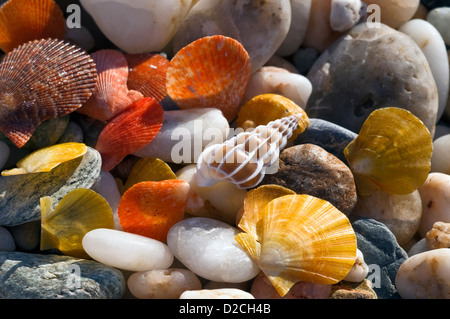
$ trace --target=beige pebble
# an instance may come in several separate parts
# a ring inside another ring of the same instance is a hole
[[[130,291],[137,299],[178,299],[183,292],[187,290],[197,290],[203,288],[199,279],[192,271],[185,269],[168,268],[170,269],[158,270],[153,270],[133,273],[127,280],[127,284]]]
[[[417,254],[409,258],[400,266],[395,279],[395,284],[400,296],[405,299],[450,299],[450,249],[444,248],[440,248]]]
[[[362,253],[358,248],[356,258],[354,265],[350,271],[343,280],[345,281],[354,282],[360,282],[364,280],[367,276],[369,271],[369,267],[368,266],[365,262],[364,257]]]
[[[210,289],[192,290],[186,291],[182,293],[179,299],[255,299],[251,294],[242,290],[233,288],[224,288],[220,289]]]
[[[389,194],[378,189],[369,196],[358,196],[358,200],[352,215],[360,217],[372,218],[386,225],[395,236],[400,246],[405,245],[416,233],[419,227],[422,215],[422,206],[421,197],[418,190],[406,195],[397,195]]]
[[[431,249],[446,248],[450,248],[450,223],[436,222],[431,230],[427,232],[426,237],[427,246]]]
[[[433,151],[431,161],[431,172],[438,172],[446,174],[450,173],[450,134],[446,134],[437,138],[433,142]]]
[[[366,0],[364,1],[368,6],[373,5],[378,5],[380,9],[381,19],[381,23],[385,24],[395,29],[399,27],[403,24],[411,19],[417,11],[421,0]]]
[[[450,220],[450,175],[439,173],[430,173],[424,183],[419,189],[422,201],[422,210],[423,208],[422,216],[418,231],[421,237],[425,237],[427,232],[432,229],[434,223],[439,221],[448,223]]]
[[[420,19],[425,20],[427,19],[428,11],[426,7],[422,4],[419,4],[418,8],[415,13],[412,19]]]

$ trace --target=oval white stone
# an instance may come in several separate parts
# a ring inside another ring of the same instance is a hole
[[[247,281],[255,277],[260,271],[258,266],[240,246],[236,241],[235,237],[240,231],[232,226],[220,221],[214,219],[199,217],[193,217],[181,221],[173,226],[170,230],[167,237],[167,243],[170,248],[177,259],[193,272],[199,276],[209,280],[221,282],[240,282]]]
[[[210,289],[194,290],[186,291],[182,293],[179,299],[255,299],[251,294],[245,291],[239,289],[231,288],[223,288],[221,289]]]
[[[450,295],[450,249],[446,248],[440,248],[417,254],[409,258],[402,264],[397,273],[395,283],[400,296],[405,299],[448,299]]]
[[[100,228],[89,232],[83,237],[82,244],[84,249],[88,255],[97,261],[116,268],[132,271],[146,271],[156,269],[166,269],[173,263],[173,255],[167,245],[159,241],[139,235],[117,230]]]

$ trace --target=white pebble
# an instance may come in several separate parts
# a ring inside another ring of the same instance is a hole
[[[360,282],[364,280],[368,274],[369,270],[368,265],[365,263],[363,254],[362,253],[359,249],[357,249],[357,253],[355,263],[351,270],[343,280],[351,282]]]
[[[450,249],[446,248],[440,248],[417,254],[409,258],[402,264],[397,273],[395,282],[399,295],[405,299],[448,299],[450,296]]]
[[[5,228],[0,226],[0,251],[13,251],[17,248],[16,247],[12,234]]]
[[[186,291],[182,293],[179,299],[256,299],[249,293],[239,289],[229,288],[224,288],[222,289],[206,289],[198,290]]]
[[[137,299],[178,299],[183,292],[187,290],[199,290],[202,286],[200,281],[194,273],[186,269],[169,268],[164,270],[153,270],[142,272],[133,273],[128,279],[127,284],[130,291]]]
[[[355,25],[361,18],[360,14],[362,6],[361,0],[332,0],[331,4],[330,25],[333,30],[340,32],[346,31]]]
[[[247,281],[255,277],[260,271],[257,265],[241,247],[236,241],[235,236],[241,231],[225,223],[214,219],[199,217],[193,217],[181,221],[174,225],[170,230],[167,237],[167,243],[176,258],[188,268],[200,277],[213,281],[226,282],[242,282]]]
[[[1,141],[0,142],[0,169],[2,169],[9,157],[10,151],[9,147],[5,142]]]
[[[124,270],[135,271],[146,271],[156,269],[166,269],[173,263],[173,255],[167,245],[159,241],[146,237],[122,231],[110,229],[96,229],[87,233],[82,240],[82,244],[84,249],[88,255],[100,263]]]

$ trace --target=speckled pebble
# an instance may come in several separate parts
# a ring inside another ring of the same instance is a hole
[[[450,223],[436,222],[431,230],[427,232],[426,236],[426,240],[427,246],[431,249],[450,248]]]
[[[444,248],[440,248],[417,254],[407,259],[401,266],[398,271],[395,281],[400,296],[405,299],[450,299],[450,273],[448,270],[450,267],[450,249]]]

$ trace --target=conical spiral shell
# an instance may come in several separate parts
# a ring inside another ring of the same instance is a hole
[[[43,122],[49,119],[64,116],[78,109],[91,95],[95,87],[97,74],[94,61],[78,47],[53,39],[43,39],[30,42],[20,46],[6,55],[0,64],[0,129],[16,146],[21,147],[28,141],[38,126]]]
[[[221,180],[226,180],[230,181],[242,189],[253,187],[260,183],[266,173],[268,168],[275,164],[278,159],[280,150],[284,148],[288,140],[297,126],[297,123],[303,114],[295,114],[284,118],[270,122],[266,125],[257,126],[252,132],[243,132],[221,144],[212,145],[206,148],[199,157],[197,165],[197,170],[194,177],[198,186],[210,186]]]

